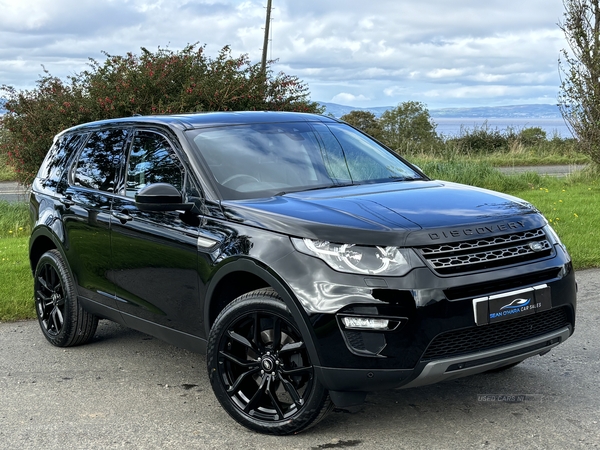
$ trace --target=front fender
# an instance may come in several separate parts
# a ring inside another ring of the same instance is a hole
[[[206,326],[207,335],[210,327],[210,311],[211,302],[215,300],[215,291],[223,279],[230,274],[239,273],[249,273],[263,280],[270,287],[274,289],[284,302],[290,311],[294,319],[299,330],[303,337],[313,365],[319,365],[321,359],[318,351],[315,345],[316,337],[308,316],[305,310],[301,306],[293,292],[280,276],[273,270],[261,262],[248,258],[236,258],[226,263],[218,269],[212,278],[206,293],[206,302],[204,310],[204,322]]]

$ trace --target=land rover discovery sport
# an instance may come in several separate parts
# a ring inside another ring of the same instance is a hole
[[[362,403],[368,391],[417,386],[512,366],[529,357],[544,354],[574,333],[576,289],[570,256],[544,217],[529,203],[504,194],[428,178],[423,172],[368,136],[336,119],[310,114],[267,112],[234,112],[124,118],[84,124],[58,134],[32,185],[30,259],[34,278],[35,304],[42,332],[49,342],[62,348],[92,341],[99,319],[108,319],[206,355],[209,380],[220,403],[240,424],[260,432],[280,434],[295,433],[319,421],[333,405],[345,407]]]

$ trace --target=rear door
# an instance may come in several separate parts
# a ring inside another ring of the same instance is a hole
[[[130,131],[125,128],[113,128],[91,132],[86,142],[74,161],[67,176],[68,184],[59,200],[64,205],[63,214],[65,229],[65,249],[71,269],[78,285],[79,295],[115,309],[116,305],[112,284],[107,278],[111,264],[110,226],[111,216],[111,208],[117,174],[124,156],[124,148]]]

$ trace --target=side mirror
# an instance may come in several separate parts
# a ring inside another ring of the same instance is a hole
[[[176,187],[166,183],[154,183],[142,188],[135,196],[135,202],[138,209],[142,211],[178,211],[176,210],[190,211],[195,205],[192,203],[183,203],[182,195]]]

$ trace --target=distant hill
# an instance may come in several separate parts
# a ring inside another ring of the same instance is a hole
[[[558,108],[555,104],[526,104],[522,105],[518,105],[491,107],[455,108],[432,109],[428,110],[432,118],[524,118],[522,119],[533,118],[560,119],[562,117]],[[392,109],[396,106],[388,106],[365,108],[355,107],[325,102],[317,102],[326,108],[325,114],[331,114],[335,117],[338,118],[354,110],[360,110],[372,112],[377,118],[387,110]],[[6,113],[4,107],[6,100],[0,97],[0,115]]]
[[[536,118],[559,119],[562,117],[556,104],[527,104],[519,105],[488,107],[458,108],[429,109],[429,112],[432,118]],[[354,110],[359,110],[372,112],[375,116],[379,117],[384,112],[396,106],[391,106],[364,108],[354,107],[324,102],[318,102],[320,105],[325,106],[326,110],[325,114],[331,114],[338,118]]]
[[[376,107],[366,108],[354,107],[350,106],[335,104],[336,103],[321,102],[317,101],[321,106],[325,106],[326,109],[325,114],[331,114],[335,117],[338,118],[350,112],[355,110],[366,111],[372,112],[377,118],[387,110],[395,108],[392,106]]]

